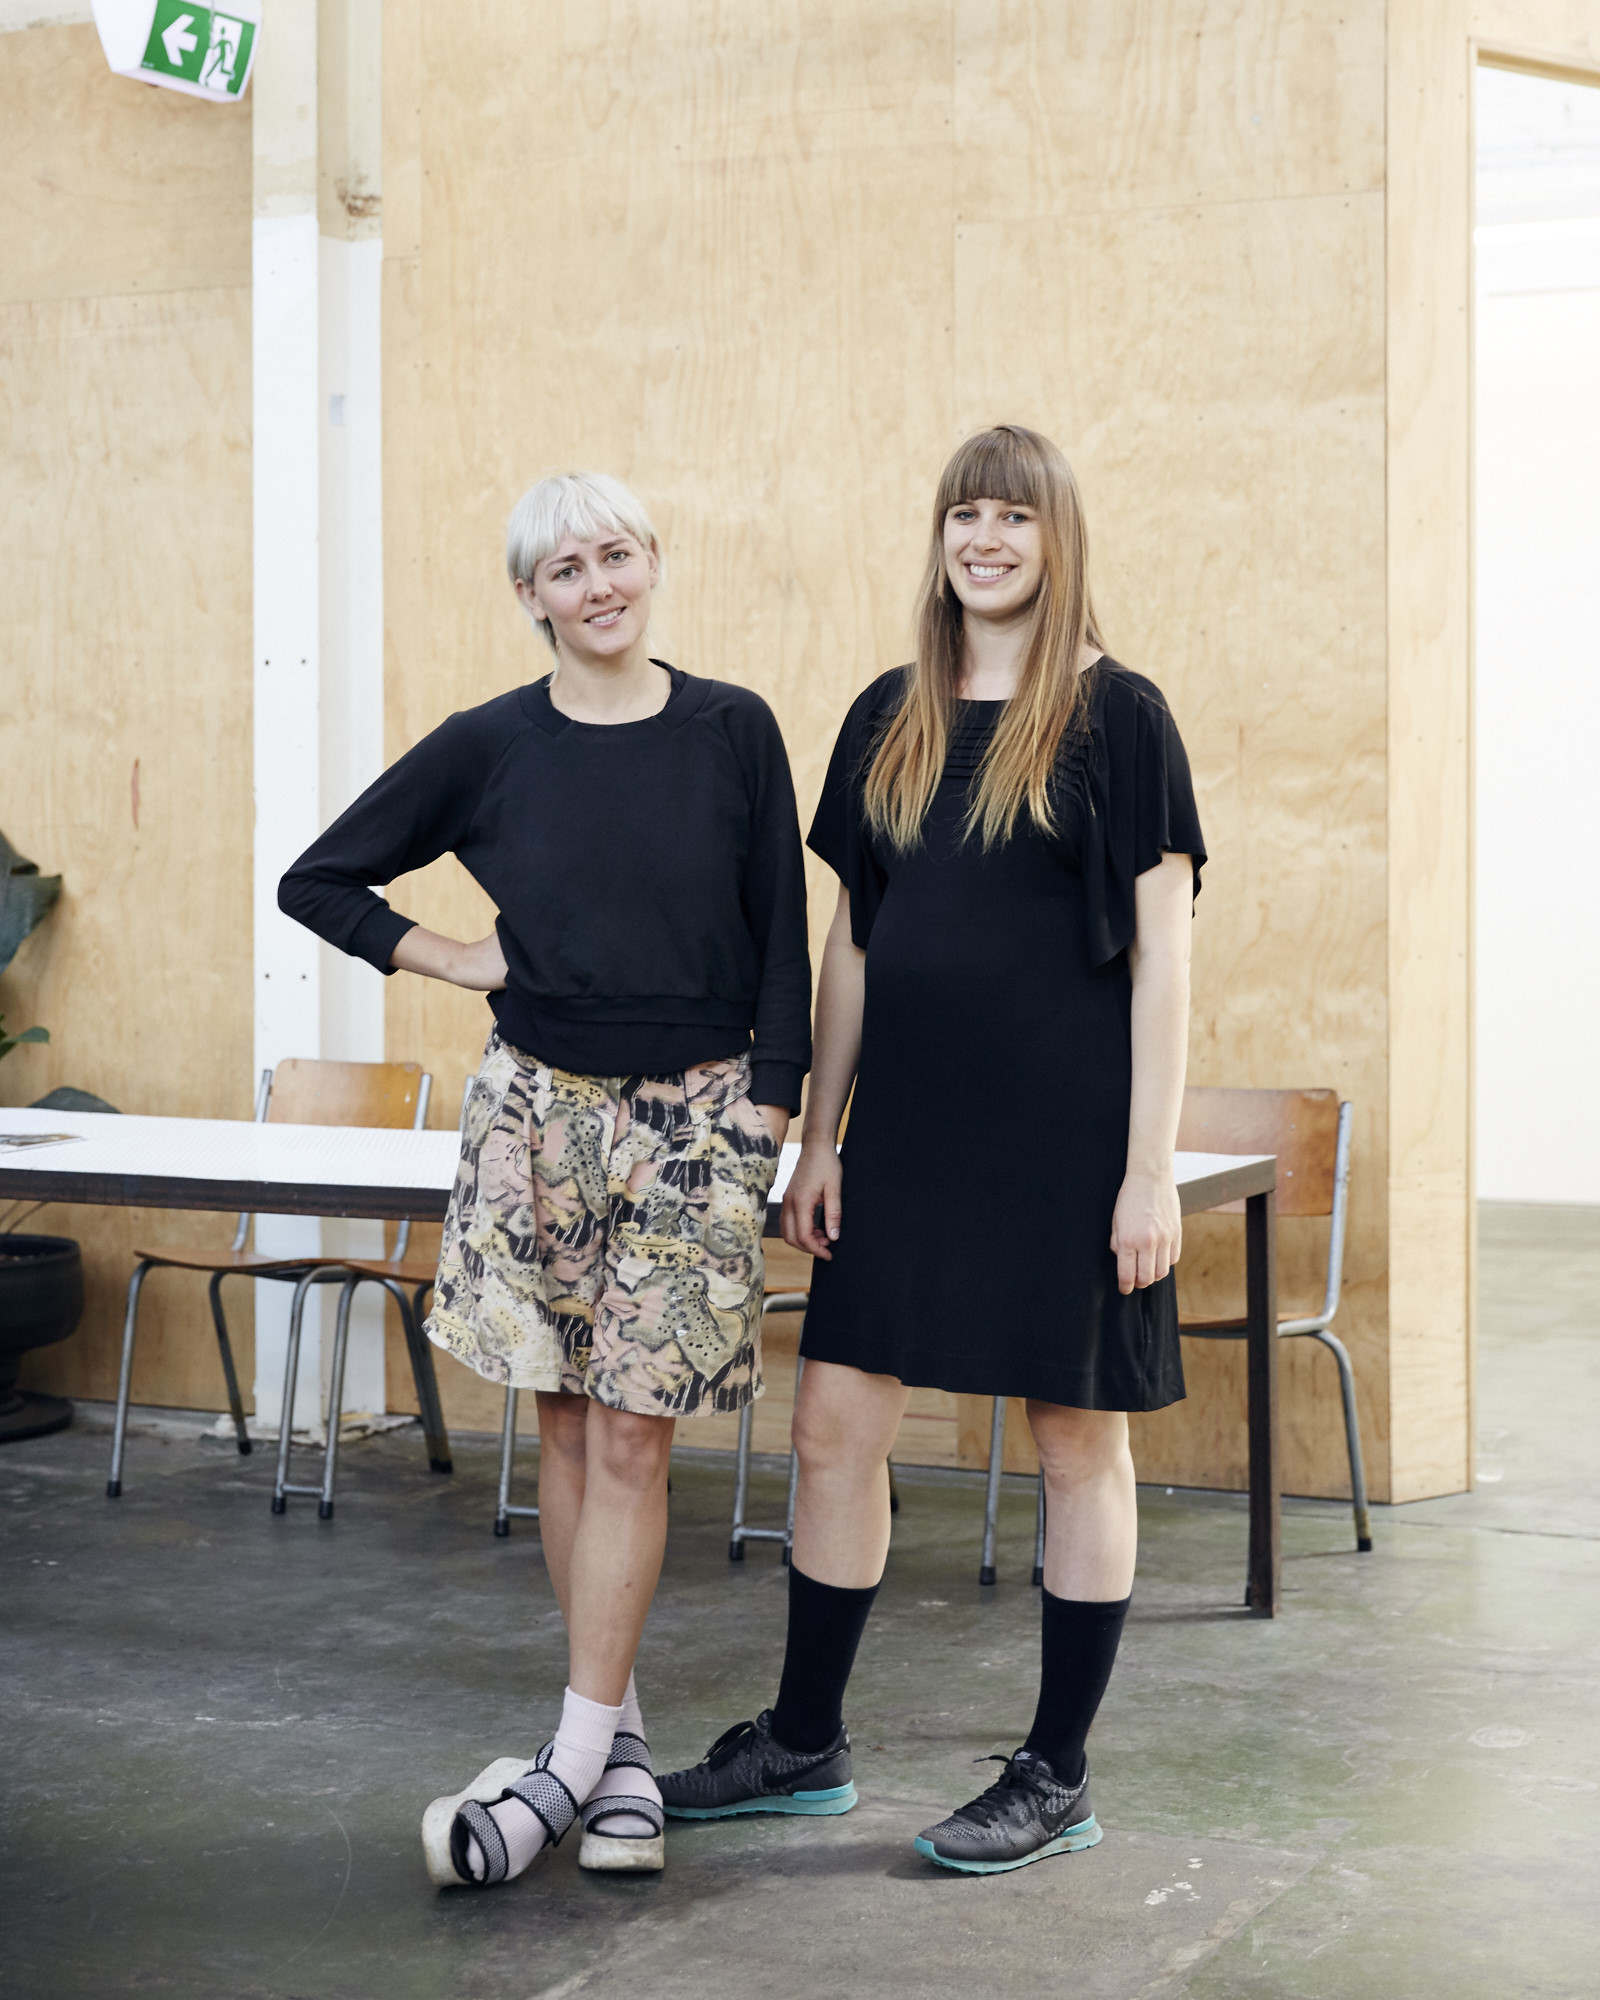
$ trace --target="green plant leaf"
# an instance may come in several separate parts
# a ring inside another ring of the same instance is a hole
[[[0,1014],[0,1059],[17,1046],[26,1043],[49,1043],[49,1030],[37,1025],[21,1032],[15,1036],[7,1036],[4,1031],[4,1016]]]
[[[6,970],[22,942],[42,919],[60,894],[62,878],[41,876],[37,865],[14,849],[4,834],[0,832],[0,974]]]

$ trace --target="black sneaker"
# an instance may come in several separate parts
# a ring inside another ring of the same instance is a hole
[[[858,1801],[852,1778],[849,1739],[843,1726],[833,1744],[821,1752],[802,1753],[789,1750],[772,1736],[772,1711],[765,1710],[752,1721],[736,1724],[712,1745],[703,1761],[689,1769],[657,1777],[666,1814],[683,1819],[711,1819],[745,1814],[774,1813],[823,1816],[847,1813]]]
[[[1103,1834],[1090,1805],[1087,1763],[1077,1785],[1062,1784],[1045,1758],[1022,1747],[1007,1761],[1002,1776],[976,1799],[916,1837],[915,1850],[941,1866],[972,1873],[1005,1872],[1054,1854],[1079,1850],[1099,1843]]]

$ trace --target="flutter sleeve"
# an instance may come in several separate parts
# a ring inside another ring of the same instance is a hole
[[[1133,943],[1136,935],[1135,880],[1160,864],[1164,852],[1188,853],[1194,862],[1194,894],[1198,896],[1206,854],[1187,757],[1177,726],[1158,688],[1121,668],[1107,668],[1094,722],[1089,769],[1089,804],[1084,851],[1089,957],[1092,967],[1108,963]]]
[[[887,874],[873,848],[865,817],[863,793],[866,774],[884,722],[893,711],[901,679],[897,672],[874,683],[854,702],[839,731],[806,844],[834,871],[850,893],[852,941],[865,950],[887,885]]]

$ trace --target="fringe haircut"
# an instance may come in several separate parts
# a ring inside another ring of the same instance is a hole
[[[1052,441],[1022,426],[1000,425],[968,438],[945,467],[934,502],[930,548],[916,609],[916,654],[903,703],[881,735],[865,781],[865,811],[872,829],[902,852],[916,846],[944,766],[957,697],[964,613],[946,572],[943,529],[950,509],[964,502],[990,498],[1027,506],[1038,514],[1043,542],[1043,572],[1016,692],[1004,711],[973,785],[965,833],[978,833],[986,850],[1009,839],[1025,806],[1041,832],[1055,830],[1051,782],[1062,743],[1087,734],[1089,675],[1078,668],[1085,645],[1103,650],[1088,588],[1086,527],[1078,489],[1066,457]]]
[[[580,541],[595,540],[605,535],[628,534],[646,550],[655,552],[664,579],[659,541],[643,502],[621,480],[604,473],[574,472],[548,475],[524,492],[513,509],[507,527],[506,560],[510,581],[533,585],[537,564],[553,553],[569,535]],[[548,620],[534,621],[553,650],[557,644]]]

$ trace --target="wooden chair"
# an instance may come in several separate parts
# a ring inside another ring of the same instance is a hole
[[[241,1212],[230,1248],[220,1252],[169,1246],[135,1249],[137,1261],[128,1290],[108,1497],[120,1497],[138,1315],[145,1280],[154,1268],[168,1268],[209,1273],[209,1297],[239,1454],[252,1451],[221,1298],[222,1282],[230,1276],[269,1279],[297,1286],[287,1367],[284,1428],[280,1442],[281,1459],[292,1411],[300,1313],[309,1285],[343,1281],[345,1268],[317,1259],[274,1257],[248,1247],[253,1217]],[[367,1064],[290,1059],[262,1073],[255,1109],[256,1122],[422,1129],[432,1080],[414,1063]],[[437,1392],[427,1347],[413,1345],[411,1356],[423,1410],[438,1410]],[[434,1468],[449,1471],[448,1448],[441,1421],[429,1431],[428,1450]],[[337,1441],[339,1382],[329,1427],[330,1442]],[[341,1321],[340,1340],[347,1334],[347,1313]],[[402,1246],[410,1225],[402,1224]]]
[[[1330,1349],[1339,1369],[1357,1548],[1368,1553],[1372,1547],[1353,1373],[1347,1350],[1331,1329],[1340,1302],[1348,1206],[1350,1134],[1354,1108],[1330,1090],[1266,1090],[1190,1087],[1185,1092],[1177,1145],[1179,1151],[1277,1155],[1277,1217],[1328,1217],[1330,1224],[1322,1310],[1312,1317],[1279,1317],[1279,1338],[1312,1337]],[[995,1399],[979,1581],[984,1585],[996,1582],[995,1545],[1006,1403]],[[1248,1322],[1241,1318],[1179,1320],[1183,1337],[1246,1339]],[[1046,1525],[1044,1481],[1040,1473],[1032,1583],[1042,1585]],[[1216,1212],[1244,1213],[1243,1201]]]
[[[409,1256],[410,1219],[401,1221],[391,1255],[373,1259],[349,1258],[301,1276],[291,1308],[289,1346],[272,1507],[274,1514],[284,1513],[291,1494],[317,1498],[319,1520],[333,1517],[338,1438],[336,1425],[329,1426],[320,1486],[297,1485],[289,1482],[292,1407],[305,1297],[310,1284],[341,1281],[329,1394],[331,1410],[341,1410],[350,1313],[356,1293],[363,1283],[377,1282],[396,1300],[414,1376],[430,1471],[449,1475],[454,1467],[428,1339],[422,1329],[424,1298],[435,1282],[436,1260]],[[425,1087],[415,1127],[422,1130],[428,1101]],[[473,1079],[469,1075],[462,1096],[462,1117]]]
[[[1285,1090],[1192,1087],[1186,1090],[1178,1140],[1179,1151],[1275,1154],[1279,1163],[1275,1205],[1280,1223],[1286,1218],[1329,1218],[1329,1232],[1321,1312],[1306,1317],[1281,1316],[1278,1325],[1279,1338],[1311,1337],[1331,1351],[1339,1371],[1357,1550],[1368,1553],[1372,1546],[1353,1371],[1346,1347],[1331,1330],[1340,1303],[1348,1211],[1352,1106],[1331,1089]],[[1180,1320],[1180,1333],[1189,1338],[1245,1339],[1247,1328],[1242,1318]],[[1243,1213],[1243,1202],[1231,1205],[1232,1212]]]
[[[782,1529],[751,1527],[746,1522],[754,1404],[746,1403],[740,1411],[736,1456],[734,1502],[728,1553],[730,1561],[743,1562],[746,1541],[775,1541],[781,1545],[781,1562],[788,1567],[791,1557],[798,1478],[798,1457],[791,1446],[785,1524]],[[809,1289],[782,1289],[770,1285],[764,1295],[763,1316],[775,1312],[805,1312],[809,1302]],[[802,1356],[796,1355],[795,1394],[797,1400],[805,1363]]]

